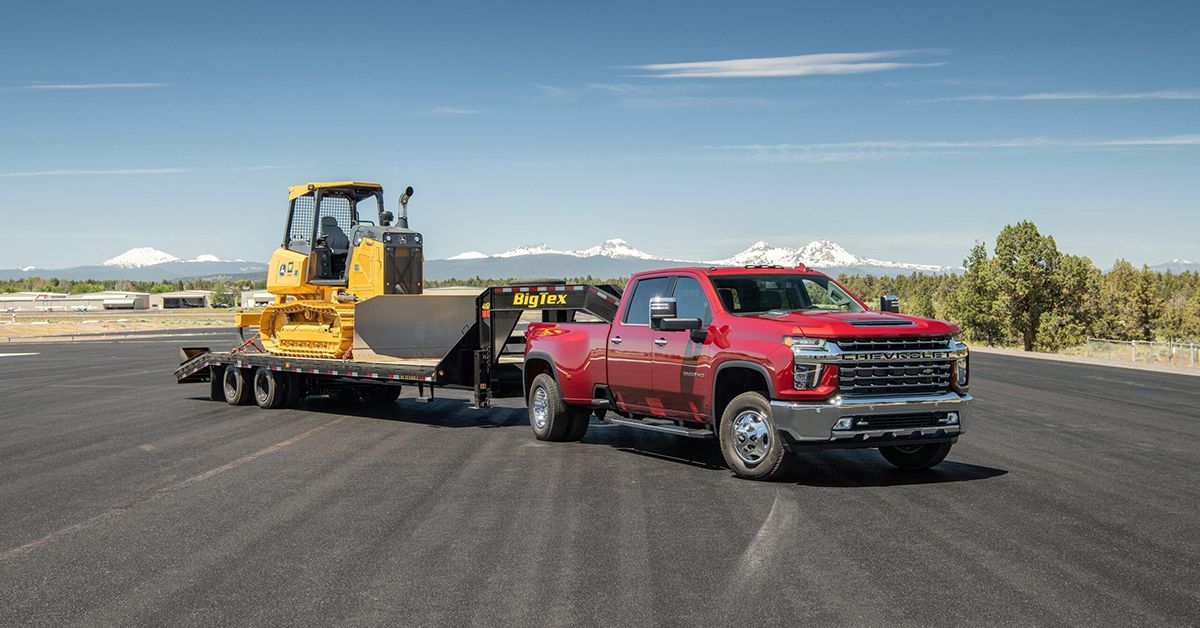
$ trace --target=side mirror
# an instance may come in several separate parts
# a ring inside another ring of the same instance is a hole
[[[675,298],[658,296],[651,299],[649,303],[649,311],[651,327],[657,330],[662,320],[670,318],[675,318],[677,313],[677,302]]]
[[[651,328],[657,331],[687,331],[700,329],[703,323],[699,318],[677,318],[677,300],[670,297],[653,297],[649,303]]]
[[[893,294],[881,295],[879,310],[883,312],[900,313],[899,297]]]

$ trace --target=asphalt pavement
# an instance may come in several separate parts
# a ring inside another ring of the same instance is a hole
[[[643,625],[803,623],[821,625],[1200,625],[1200,378],[981,353],[972,359],[974,405],[965,415],[966,433],[942,465],[927,472],[894,471],[873,449],[804,454],[800,472],[787,483],[751,483],[732,476],[711,443],[593,423],[582,443],[559,444],[534,441],[520,402],[485,411],[470,409],[462,392],[380,406],[346,406],[315,399],[296,409],[270,411],[209,401],[207,385],[176,385],[171,374],[180,344],[234,345],[232,336],[0,346],[0,625]]]

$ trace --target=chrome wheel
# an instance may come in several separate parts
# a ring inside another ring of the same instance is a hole
[[[548,394],[545,388],[539,387],[534,390],[531,408],[531,418],[536,429],[541,430],[546,429],[549,420],[548,399]]]
[[[767,456],[770,450],[772,436],[769,422],[766,416],[756,410],[747,410],[737,415],[733,422],[734,450],[738,457],[749,466],[759,463]]]

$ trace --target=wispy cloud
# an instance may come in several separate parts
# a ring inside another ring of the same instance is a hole
[[[245,172],[292,169],[298,167],[291,165],[253,165],[249,166],[213,167],[167,167],[145,168],[103,169],[65,169],[30,171],[0,172],[0,176],[9,178],[18,177],[79,176],[96,176],[149,175],[172,174],[203,172]]]
[[[136,89],[144,89],[166,87],[169,83],[147,82],[132,82],[128,83],[41,83],[18,86],[10,89],[22,91],[68,91],[91,90]]]
[[[978,94],[941,98],[921,99],[917,102],[1022,101],[1135,101],[1158,100],[1200,100],[1200,90],[1157,90],[1142,92],[1110,92],[1088,91],[1044,92],[1011,95],[991,94]]]
[[[436,106],[429,110],[417,112],[417,113],[427,115],[452,116],[470,116],[482,114],[483,110],[445,106]]]
[[[712,85],[695,82],[650,83],[642,84],[624,82],[620,83],[589,83],[576,87],[551,86],[539,84],[533,85],[546,100],[561,102],[573,102],[585,96],[607,99],[626,109],[646,110],[696,108],[775,108],[811,104],[807,101],[751,96],[716,94]]]
[[[791,56],[674,63],[662,63],[632,66],[637,69],[649,72],[646,76],[658,78],[739,78],[762,77],[787,77],[819,75],[857,74],[920,67],[941,66],[944,62],[925,62],[921,63],[894,61],[894,59],[920,54],[941,53],[945,50],[892,50],[887,51],[811,54]]]
[[[1033,137],[991,140],[878,140],[846,142],[797,144],[756,144],[703,146],[702,150],[710,156],[717,158],[786,162],[827,162],[938,156],[955,154],[1026,150],[1134,150],[1160,148],[1183,148],[1200,146],[1200,135],[1175,135],[1167,136],[1106,139]]]

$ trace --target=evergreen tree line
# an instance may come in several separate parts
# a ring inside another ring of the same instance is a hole
[[[967,340],[995,346],[1022,346],[1025,350],[1054,351],[1081,345],[1090,337],[1124,340],[1146,340],[1200,342],[1200,272],[1155,272],[1144,266],[1138,269],[1126,260],[1117,260],[1109,271],[1103,272],[1088,258],[1059,251],[1053,237],[1041,234],[1033,222],[1026,221],[1004,227],[990,252],[984,243],[977,243],[964,261],[965,272],[961,275],[936,276],[919,274],[894,277],[841,276],[839,280],[862,297],[891,293],[900,296],[903,312],[952,321],[962,326]]]

